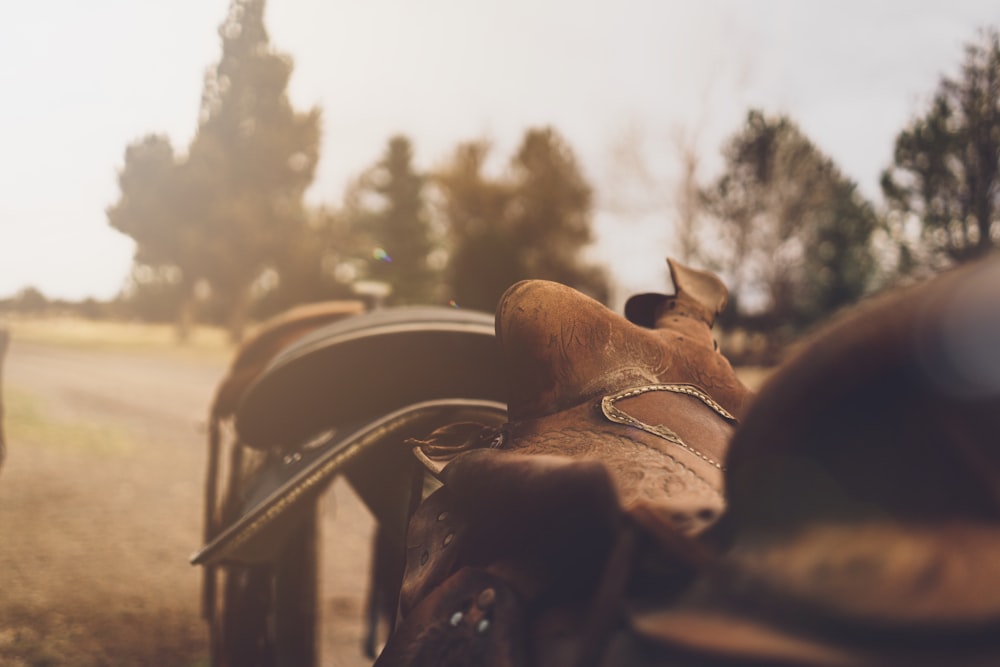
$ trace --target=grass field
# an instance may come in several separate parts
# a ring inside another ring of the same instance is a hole
[[[5,327],[19,340],[40,342],[84,349],[110,349],[148,353],[159,353],[195,359],[201,358],[213,360],[228,359],[235,349],[225,331],[219,327],[198,326],[194,328],[189,339],[183,342],[178,341],[176,330],[173,325],[135,322],[95,320],[67,317],[28,317],[4,316],[0,319],[0,327]]]
[[[58,449],[92,453],[103,456],[127,456],[136,446],[135,441],[123,430],[110,423],[93,420],[69,420],[56,417],[47,409],[44,400],[36,394],[16,387],[7,387],[4,396],[4,418],[7,437],[12,441],[39,444]]]
[[[220,377],[232,351],[223,332],[200,328],[186,345],[176,343],[171,327],[58,318],[7,320],[0,321],[14,339],[4,363],[3,382],[7,455],[0,472],[0,665],[15,667],[80,667],[166,665],[185,667],[207,664],[206,630],[198,609],[198,572],[187,563],[187,555],[200,544],[204,437],[198,429],[216,377]]]

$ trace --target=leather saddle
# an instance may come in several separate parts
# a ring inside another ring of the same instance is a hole
[[[508,391],[509,421],[501,426],[455,423],[409,442],[444,486],[421,503],[410,523],[398,626],[376,664],[385,667],[420,665],[1000,665],[1000,272],[996,259],[874,301],[842,317],[808,341],[772,377],[753,400],[712,343],[709,326],[725,302],[725,291],[714,277],[671,263],[676,295],[641,295],[621,318],[567,287],[539,281],[519,282],[504,295],[495,317]]]
[[[525,281],[512,286],[501,299],[495,317],[507,388],[508,421],[499,427],[470,423],[451,424],[409,443],[444,486],[424,501],[411,519],[399,609],[401,623],[379,660],[378,665],[481,664],[539,664],[567,664],[564,655],[583,659],[607,633],[606,619],[580,618],[580,609],[601,609],[598,599],[614,594],[603,589],[633,555],[636,525],[644,525],[643,538],[680,544],[684,558],[699,558],[699,545],[689,538],[705,531],[723,511],[724,460],[732,432],[749,405],[750,395],[711,337],[712,324],[727,302],[727,290],[715,276],[669,261],[675,295],[644,295],[630,302],[623,317],[567,286],[545,281]]]

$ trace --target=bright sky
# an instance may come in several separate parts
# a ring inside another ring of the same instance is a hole
[[[598,195],[599,259],[609,264],[622,292],[664,288],[663,259],[670,251],[671,191],[678,167],[678,136],[694,142],[703,156],[702,177],[714,174],[723,140],[738,129],[750,105],[788,114],[871,198],[878,199],[878,175],[889,163],[895,136],[927,102],[941,75],[957,73],[964,46],[981,26],[1000,25],[1000,4],[994,0],[749,1],[596,0],[270,0],[266,17],[273,45],[296,59],[289,92],[296,108],[321,107],[325,116],[321,163],[309,200],[337,205],[347,181],[377,159],[391,133],[405,133],[414,141],[418,167],[437,165],[458,142],[485,136],[494,139],[497,160],[507,160],[527,127],[551,123],[572,145]],[[122,286],[131,264],[132,242],[109,227],[104,212],[118,197],[116,178],[127,143],[149,132],[168,133],[177,151],[184,153],[196,127],[203,74],[220,56],[217,28],[227,13],[228,0],[173,0],[169,2],[38,0],[9,6],[0,25],[0,149],[0,297],[34,285],[51,298],[113,297]],[[646,170],[631,169],[619,158],[622,145],[639,149]]]

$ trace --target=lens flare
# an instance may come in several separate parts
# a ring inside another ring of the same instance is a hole
[[[372,256],[375,260],[380,261],[392,263],[392,259],[386,251],[386,250],[380,247],[377,247],[372,250]]]

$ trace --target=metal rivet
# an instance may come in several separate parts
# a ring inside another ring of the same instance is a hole
[[[448,516],[448,512],[446,511],[442,511],[437,517],[437,521],[444,521]]]
[[[496,594],[495,590],[491,588],[487,588],[480,593],[477,599],[476,604],[479,608],[484,610],[493,606],[496,599]]]
[[[490,625],[490,621],[487,619],[482,619],[477,626],[476,630],[478,634],[483,634],[489,629]]]
[[[457,627],[464,617],[464,614],[460,611],[453,613],[449,621],[449,622],[452,627]]]
[[[420,560],[420,564],[425,566],[429,559],[429,553],[425,550],[421,555]]]
[[[443,542],[444,546],[448,546],[453,540],[454,538],[454,534],[452,533],[448,533],[450,534],[446,535]]]

